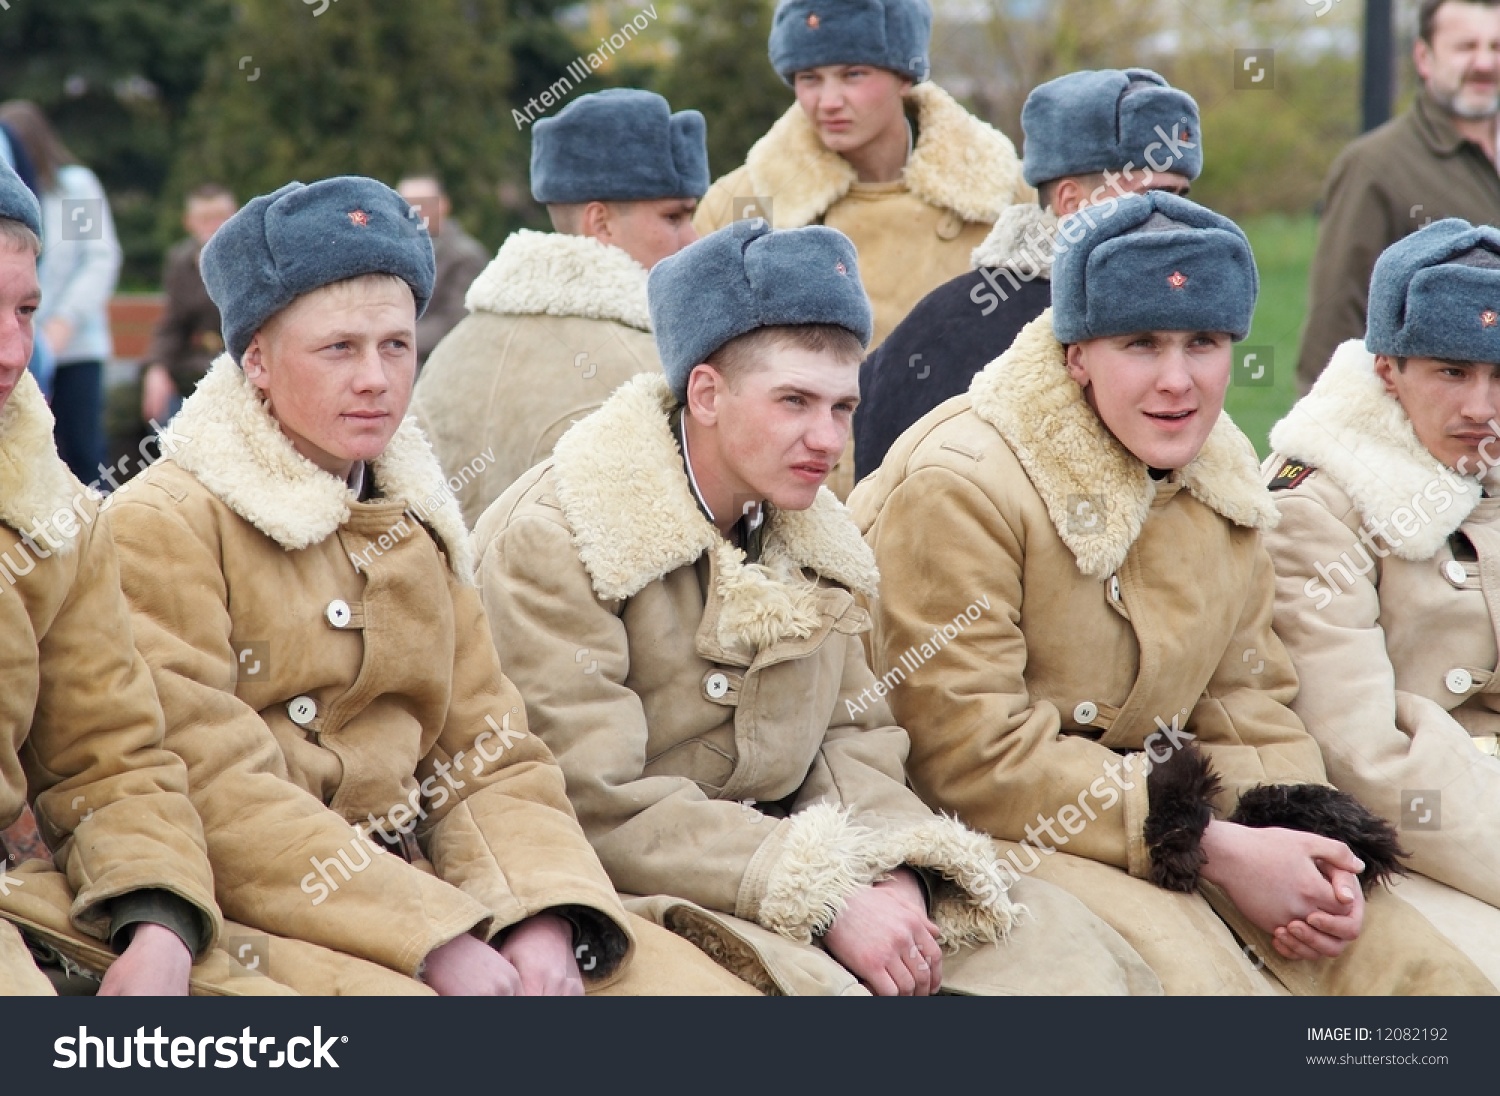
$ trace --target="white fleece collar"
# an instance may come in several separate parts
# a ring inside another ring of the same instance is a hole
[[[465,304],[469,310],[506,314],[559,316],[612,320],[648,333],[651,329],[647,297],[648,271],[623,250],[590,237],[522,230],[511,235],[466,293]]]
[[[995,427],[1011,446],[1046,506],[1058,534],[1076,557],[1080,571],[1101,580],[1121,566],[1148,516],[1156,488],[1146,465],[1118,443],[1087,402],[1082,388],[1067,374],[1065,349],[1054,335],[1050,308],[1023,329],[1009,349],[976,376],[970,389],[973,411]],[[1180,482],[1195,498],[1235,524],[1264,531],[1274,527],[1279,517],[1271,495],[1261,483],[1254,448],[1226,414],[1221,414],[1198,456],[1176,473]],[[1079,499],[1102,500],[1104,528],[1082,528],[1069,515]]]
[[[726,602],[720,618],[721,635],[738,637],[758,650],[787,635],[807,636],[816,625],[815,587],[801,576],[802,568],[873,597],[879,581],[874,556],[844,507],[825,487],[807,511],[771,511],[759,564],[746,564],[744,552],[725,539],[696,505],[669,420],[676,402],[664,377],[643,373],[620,387],[598,411],[575,424],[559,441],[553,453],[557,495],[596,593],[606,600],[628,599],[652,582],[696,561],[706,551],[716,552],[719,589]]]
[[[0,521],[23,534],[35,529],[50,550],[64,556],[73,550],[77,538],[52,535],[51,519],[59,510],[68,509],[85,490],[58,455],[53,437],[53,417],[33,377],[24,372],[0,413]]]
[[[1032,203],[1023,202],[1009,207],[1002,212],[986,238],[971,254],[972,267],[1007,268],[1030,279],[1039,278],[1050,281],[1055,251],[1055,242],[1059,220],[1052,212]]]
[[[266,408],[263,397],[228,354],[222,354],[163,434],[162,450],[230,508],[289,551],[322,542],[348,520],[357,496],[346,482],[324,471],[299,453]],[[438,534],[452,570],[462,581],[472,582],[473,558],[461,512],[434,454],[413,418],[406,417],[381,455],[369,464],[383,499],[401,502]]]
[[[1419,440],[1404,409],[1374,373],[1375,357],[1358,338],[1341,344],[1311,390],[1271,432],[1270,441],[1275,453],[1312,465],[1331,478],[1356,506],[1365,522],[1389,521],[1398,508],[1409,507],[1435,479],[1444,482],[1454,497],[1454,504],[1422,525],[1417,533],[1390,547],[1399,558],[1415,561],[1431,559],[1468,517],[1482,496],[1478,477],[1461,476],[1438,461]]]
[[[918,137],[904,172],[904,182],[910,191],[934,207],[951,210],[968,222],[991,223],[1024,192],[1020,161],[1008,137],[967,112],[951,96],[929,81],[909,88],[904,98],[916,106]],[[848,192],[858,178],[854,168],[841,156],[827,149],[801,107],[795,103],[749,151],[746,162],[752,193],[772,197],[771,212],[775,228],[801,227],[815,223]]]

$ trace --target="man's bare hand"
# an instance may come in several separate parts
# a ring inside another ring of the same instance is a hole
[[[823,941],[830,954],[853,973],[877,996],[932,995],[942,986],[942,956],[938,941],[939,928],[927,917],[921,884],[909,869],[900,868],[887,880],[855,892],[826,934]]]
[[[522,994],[521,976],[511,962],[489,944],[465,933],[428,953],[421,979],[440,996],[513,996]]]
[[[174,932],[162,925],[142,922],[134,928],[129,944],[106,972],[99,990],[99,996],[187,996],[189,991],[189,979],[193,958],[188,946]]]
[[[1345,844],[1319,835],[1276,827],[1253,828],[1214,819],[1204,833],[1203,848],[1208,857],[1202,877],[1221,886],[1240,911],[1258,927],[1271,934],[1277,951],[1288,959],[1336,958],[1360,932],[1364,906],[1357,875],[1364,867]]]
[[[544,912],[529,918],[510,928],[499,951],[520,973],[523,994],[537,996],[580,996],[584,994],[584,986],[572,943],[573,934],[571,924],[560,915]]]
[[[171,401],[178,393],[170,373],[160,364],[149,365],[142,376],[142,418],[144,422],[164,425],[167,421]]]
[[[1320,866],[1329,880],[1338,903],[1336,910],[1315,910],[1304,920],[1295,921],[1274,931],[1274,943],[1278,951],[1287,958],[1307,959],[1337,957],[1361,932],[1365,901],[1357,876],[1348,871],[1320,862]]]

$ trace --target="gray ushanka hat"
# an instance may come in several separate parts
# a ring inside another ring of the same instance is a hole
[[[224,344],[237,363],[263,323],[298,297],[329,284],[362,275],[383,273],[399,277],[411,287],[419,317],[431,296],[435,272],[431,240],[419,215],[392,189],[376,180],[358,176],[340,176],[308,184],[291,182],[272,193],[252,199],[219,228],[204,247],[199,261],[205,285],[221,314]]]
[[[1379,257],[1372,272],[1365,344],[1370,353],[1465,362],[1500,363],[1500,232],[1489,226],[1475,226],[1459,218],[1447,218],[1431,224],[1389,246]]]
[[[873,332],[872,310],[859,277],[855,247],[841,232],[821,225],[775,231],[759,218],[734,222],[661,261],[652,269],[648,282],[648,301],[658,350],[668,382],[679,400],[684,399],[690,371],[730,340],[762,327],[821,324],[845,327],[867,344]]]
[[[666,98],[648,91],[620,87],[582,96],[553,116],[534,123],[530,173],[533,198],[542,204],[573,204],[594,201],[634,201],[673,198],[700,198],[710,185],[704,118],[696,109],[672,113]]]
[[[1119,198],[1110,212],[1105,205],[1087,207],[1063,219],[1058,229],[1052,281],[1053,325],[1057,339],[1066,344],[1108,336],[1150,331],[1226,331],[1236,342],[1248,336],[1258,290],[1258,274],[1249,242],[1236,223],[1187,199],[1160,190]]]

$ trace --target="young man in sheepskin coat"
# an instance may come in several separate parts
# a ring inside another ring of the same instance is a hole
[[[1039,189],[1037,203],[1020,203],[1005,210],[972,256],[973,269],[947,281],[923,298],[863,363],[860,380],[862,401],[855,420],[856,476],[860,480],[877,468],[900,433],[942,402],[967,390],[974,375],[1008,348],[1018,333],[1050,305],[1053,248],[1060,218],[1095,205],[1095,217],[1108,217],[1123,195],[1160,188],[1184,195],[1202,168],[1201,129],[1196,101],[1148,69],[1078,71],[1034,88],[1022,109],[1025,180]]]
[[[547,204],[556,232],[522,230],[512,235],[470,288],[466,299],[470,312],[430,355],[414,389],[413,410],[429,437],[471,527],[489,505],[526,470],[549,455],[558,438],[574,422],[596,409],[621,384],[634,375],[659,371],[646,300],[646,280],[652,265],[696,239],[691,217],[709,182],[704,122],[698,111],[671,112],[665,99],[648,91],[615,89],[581,97],[554,116],[534,124],[530,178],[535,199]]]
[[[1004,874],[988,840],[927,809],[905,784],[906,735],[893,721],[859,643],[868,621],[853,592],[873,592],[878,577],[870,554],[842,507],[821,487],[847,439],[870,316],[850,241],[824,226],[773,233],[762,221],[744,221],[702,240],[655,268],[650,281],[651,313],[666,375],[635,378],[562,438],[551,460],[528,473],[487,512],[476,531],[482,589],[497,644],[527,699],[530,723],[558,755],[580,820],[619,890],[638,897],[630,906],[694,940],[768,993],[930,994],[945,989],[998,993],[1154,993],[1158,984],[1118,935],[1057,889]]]
[[[53,994],[55,982],[70,992],[95,990],[104,995],[254,994],[287,992],[264,977],[234,977],[237,967],[216,945],[224,933],[200,822],[187,795],[187,778],[181,759],[163,747],[162,715],[147,666],[133,646],[114,545],[99,521],[99,502],[70,474],[54,446],[51,415],[28,367],[40,294],[36,263],[42,229],[39,205],[11,168],[0,161],[0,724],[6,731],[0,754],[0,996]]]
[[[1235,342],[1248,332],[1259,282],[1249,244],[1235,224],[1183,198],[1156,192],[1121,199],[1112,218],[1061,226],[1078,240],[1054,259],[1053,306],[976,378],[968,395],[950,400],[910,428],[851,503],[884,574],[872,636],[877,672],[891,672],[914,646],[921,662],[893,686],[893,709],[912,734],[911,779],[925,800],[1004,841],[1012,867],[1063,885],[1123,933],[1173,993],[1434,994],[1495,992],[1491,981],[1380,882],[1400,868],[1398,834],[1351,796],[1328,786],[1317,744],[1290,707],[1298,679],[1271,625],[1276,580],[1261,535],[1276,519],[1248,441],[1222,412]],[[932,625],[981,596],[991,607],[958,636],[932,644]]]
[[[374,180],[343,176],[256,197],[218,231],[203,252],[204,281],[223,314],[226,351],[184,406],[163,441],[172,453],[135,481],[109,511],[140,646],[152,668],[167,719],[167,744],[187,761],[191,796],[202,818],[219,901],[228,914],[270,939],[266,965],[274,977],[304,992],[469,995],[739,991],[741,984],[672,934],[626,914],[568,805],[560,769],[527,724],[521,696],[500,668],[473,580],[466,528],[425,438],[404,416],[415,371],[415,322],[434,284],[432,249],[422,222],[395,192]]]
[[[1320,745],[1332,781],[1400,827],[1413,871],[1395,890],[1500,982],[1500,766],[1496,745],[1500,727],[1496,640],[1500,609],[1494,560],[1500,555],[1500,498],[1496,498],[1500,439],[1500,230],[1450,218],[1433,224],[1387,248],[1373,270],[1367,335],[1341,345],[1308,394],[1270,434],[1274,452],[1262,468],[1282,518],[1267,540],[1277,572],[1276,626],[1301,681],[1293,707]]]
[[[1014,147],[1004,134],[966,112],[950,95],[928,80],[932,13],[928,0],[780,0],[774,15],[768,50],[773,67],[794,90],[797,102],[749,151],[745,164],[713,184],[699,208],[695,224],[702,235],[744,217],[763,217],[778,229],[820,224],[838,229],[855,244],[873,311],[872,348],[931,290],[969,269],[970,255],[1006,208],[1035,198],[1023,181]],[[830,478],[829,486],[842,500],[853,487],[853,453],[849,452]]]

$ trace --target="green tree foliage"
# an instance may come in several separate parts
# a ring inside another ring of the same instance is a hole
[[[668,26],[677,41],[676,59],[659,76],[655,89],[667,98],[675,110],[693,108],[705,114],[711,174],[716,178],[740,166],[750,146],[760,138],[794,101],[791,91],[771,67],[766,51],[774,0],[686,0],[674,5],[660,4],[665,18],[668,6],[676,10]]]
[[[205,56],[221,35],[230,10],[229,0],[11,0],[8,10],[0,11],[0,99],[28,98],[44,109],[72,151],[104,180],[126,256],[125,282],[151,284],[159,275],[161,249],[175,230],[177,211],[172,209],[166,237],[156,203],[192,96],[201,82]]]
[[[210,63],[207,79],[191,110],[188,136],[173,167],[173,186],[179,193],[203,175],[223,179],[244,196],[266,193],[293,179],[305,181],[341,174],[364,174],[394,184],[404,172],[429,169],[443,176],[460,220],[491,244],[502,232],[496,189],[525,150],[510,116],[512,68],[507,46],[517,38],[503,0],[240,0],[235,19]]]

